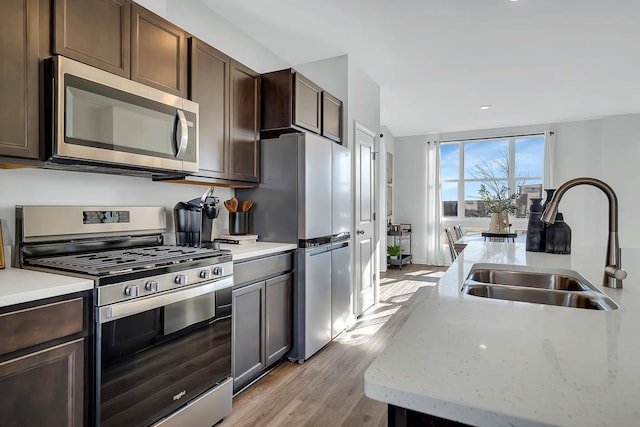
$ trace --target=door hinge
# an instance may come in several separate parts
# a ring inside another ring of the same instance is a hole
[[[374,273],[373,276],[373,280],[375,283],[377,275]]]
[[[376,158],[376,152],[372,152],[372,160],[374,160],[375,162]]]
[[[377,216],[375,212],[373,214],[373,221],[376,221],[377,220]]]

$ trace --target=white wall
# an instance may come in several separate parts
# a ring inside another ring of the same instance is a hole
[[[426,263],[426,228],[425,224],[426,212],[426,174],[427,146],[428,136],[424,135],[401,137],[395,138],[394,171],[394,195],[393,214],[395,223],[408,223],[412,225],[412,259],[414,263]]]
[[[382,154],[380,157],[380,168],[383,181],[380,193],[381,203],[381,211],[380,218],[384,219],[380,224],[380,233],[381,239],[384,243],[381,248],[380,259],[380,267],[383,272],[387,270],[387,264],[386,260],[387,254],[385,249],[391,242],[386,238],[387,222],[393,223],[394,214],[388,215],[386,207],[389,202],[393,205],[393,194],[390,201],[387,200],[387,188],[394,185],[386,183],[386,172],[388,165],[386,152],[393,155],[395,151],[395,137],[386,126],[381,126],[380,131],[380,151]],[[392,158],[392,168],[394,162]]]
[[[380,87],[362,68],[351,59],[349,59],[348,74],[348,97],[349,103],[348,110],[347,131],[349,146],[353,147],[355,136],[355,123],[356,121],[373,132],[378,135],[380,131]]]
[[[146,178],[38,169],[0,169],[0,217],[2,221],[4,245],[15,245],[15,205],[81,205],[164,206],[169,213],[166,239],[170,243],[175,243],[172,211],[175,204],[180,201],[188,201],[202,195],[209,187],[197,185],[189,185],[154,182]],[[225,209],[221,206],[220,216],[214,223],[216,230],[214,234],[219,235],[221,231],[228,228],[228,215]],[[232,196],[232,190],[227,188],[216,188],[214,194],[222,202]]]
[[[288,63],[224,18],[213,11],[198,0],[136,0],[136,2],[184,29],[195,36],[258,72],[262,73],[290,67]]]
[[[620,245],[624,248],[640,248],[640,223],[637,219],[637,213],[640,209],[640,202],[635,181],[640,175],[637,164],[640,157],[640,113],[605,117],[601,119],[559,123],[503,129],[496,129],[441,135],[442,140],[450,139],[497,136],[519,133],[539,132],[547,129],[555,131],[554,166],[554,188],[568,180],[577,177],[592,177],[600,179],[612,186],[618,197],[619,211]],[[572,229],[573,246],[602,247],[606,244],[608,228],[608,201],[601,191],[589,186],[579,186],[568,191],[560,204],[559,209]],[[428,136],[419,136],[396,138],[396,173],[394,179],[395,198],[394,211],[396,223],[415,218],[419,220],[423,213],[421,209],[422,180],[418,178],[426,163],[425,142]],[[418,263],[424,251],[424,244],[419,238],[413,238],[416,245],[414,258]],[[416,223],[414,235],[420,234]]]

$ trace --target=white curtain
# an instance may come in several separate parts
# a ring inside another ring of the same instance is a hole
[[[556,188],[555,186],[553,169],[554,163],[553,161],[555,148],[555,131],[545,131],[544,152],[544,167],[543,188]]]
[[[442,215],[441,192],[440,153],[440,146],[439,141],[427,141],[426,182],[426,216],[425,220],[426,226],[426,263],[429,265],[445,265],[445,260],[442,241]]]

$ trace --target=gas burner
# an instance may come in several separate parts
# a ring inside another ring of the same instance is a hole
[[[170,246],[155,246],[151,247],[132,248],[58,256],[38,258],[30,258],[25,261],[30,265],[53,268],[99,276],[157,267],[170,264],[176,264],[193,260],[199,260],[229,254],[229,251],[201,248]]]

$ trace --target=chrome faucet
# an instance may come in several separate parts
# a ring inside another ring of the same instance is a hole
[[[557,190],[542,215],[542,220],[547,223],[554,223],[558,209],[558,205],[561,199],[568,189],[578,185],[585,184],[600,188],[606,195],[609,202],[609,234],[607,248],[607,256],[605,264],[604,273],[603,285],[612,288],[623,288],[622,280],[627,277],[627,272],[621,268],[621,251],[619,246],[618,233],[618,203],[616,194],[610,186],[602,181],[594,178],[583,177],[570,180],[561,185]]]

